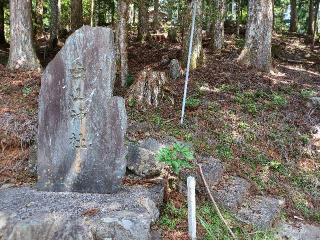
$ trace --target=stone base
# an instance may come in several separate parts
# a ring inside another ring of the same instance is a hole
[[[140,239],[138,240],[150,239],[150,225],[155,222],[159,216],[158,206],[162,203],[163,195],[163,190],[162,186],[156,186],[148,188],[140,186],[125,187],[115,194],[92,194],[70,193],[40,192],[27,187],[19,188],[0,189],[0,240],[64,240],[70,239],[77,240],[128,239]]]

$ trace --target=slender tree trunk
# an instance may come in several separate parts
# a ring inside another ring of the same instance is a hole
[[[202,1],[200,0],[193,0],[189,5],[187,18],[188,26],[187,34],[184,39],[183,56],[184,62],[185,67],[187,62],[188,56],[190,39],[192,20],[193,6],[196,5],[196,20],[193,39],[193,45],[191,59],[190,70],[195,69],[203,64],[204,56],[204,54],[202,46]]]
[[[315,10],[314,23],[314,28],[312,42],[312,50],[314,50],[314,46],[316,41],[316,38],[318,30],[318,20],[319,10],[320,0],[316,0]]]
[[[240,30],[241,14],[241,0],[237,0],[237,8],[236,12],[237,10],[236,23],[236,33],[238,37],[240,34]]]
[[[50,21],[50,40],[49,45],[50,48],[54,48],[57,46],[59,35],[60,17],[60,7],[59,5],[60,1],[58,0],[50,0],[50,8],[51,12]]]
[[[214,7],[215,10],[214,19],[215,17],[214,22],[213,41],[212,45],[214,50],[218,50],[218,51],[222,49],[224,44],[224,25],[225,17],[226,5],[226,1],[224,0],[215,0],[214,2],[215,6]]]
[[[127,81],[128,71],[128,63],[127,42],[127,31],[128,11],[128,4],[127,0],[120,0],[118,3],[119,22],[118,23],[118,42],[119,46],[120,66],[120,73],[121,85],[124,87]]]
[[[4,0],[0,0],[0,44],[5,44],[6,42],[5,36],[4,23]]]
[[[314,5],[315,7],[314,0],[309,0],[309,9],[308,22],[308,26],[307,31],[308,35],[313,36],[314,34],[314,18],[315,12]]]
[[[139,16],[138,31],[138,35],[137,40],[141,42],[145,42],[147,40],[149,33],[149,27],[148,14],[148,10],[147,1],[145,0],[138,0],[139,8]]]
[[[82,0],[71,0],[71,29],[73,32],[80,28],[83,24],[83,9]]]
[[[292,32],[297,32],[297,3],[296,1],[298,0],[290,0],[291,11],[290,16],[290,26],[289,31]]]
[[[272,0],[249,0],[249,14],[247,26],[246,37],[246,41],[245,46],[238,59],[238,62],[248,66],[252,66],[260,70],[265,71],[269,71],[271,67],[272,60],[271,53],[271,47],[273,15],[273,4]]]
[[[36,0],[36,17],[35,21],[36,25],[36,34],[38,35],[42,35],[43,33],[43,12],[44,4],[43,0]]]
[[[91,0],[91,4],[90,19],[90,23],[91,27],[97,26],[96,25],[96,20],[95,22],[96,18],[96,14],[95,14],[96,12],[95,7],[96,9],[96,4],[95,0]]]
[[[11,33],[10,49],[8,65],[9,70],[10,69],[39,70],[41,67],[38,60],[33,46],[32,28],[31,5],[31,0],[10,0],[10,35]]]
[[[158,30],[159,26],[159,9],[160,3],[159,5],[159,0],[154,0],[154,14],[153,18],[154,16],[153,21],[153,30]]]

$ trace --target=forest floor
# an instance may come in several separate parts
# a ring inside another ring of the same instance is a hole
[[[244,41],[228,35],[225,49],[219,55],[205,48],[206,62],[203,67],[191,72],[188,96],[186,119],[183,126],[179,125],[184,77],[166,84],[166,93],[158,108],[148,108],[139,106],[132,102],[127,101],[127,108],[130,125],[135,126],[128,132],[128,137],[133,140],[139,140],[150,136],[159,139],[170,136],[193,144],[197,156],[212,156],[223,161],[226,171],[249,180],[253,186],[250,191],[256,194],[267,194],[282,197],[287,201],[281,217],[291,219],[299,219],[316,224],[320,223],[320,109],[310,103],[310,97],[320,96],[320,45],[311,51],[309,46],[305,45],[303,39],[298,36],[279,35],[274,38],[274,54],[273,71],[267,74],[240,66],[235,61],[243,46]],[[0,65],[0,137],[1,141],[0,164],[0,184],[11,183],[19,185],[34,182],[35,178],[30,172],[29,156],[36,132],[38,94],[40,85],[40,74],[32,72],[13,72]],[[180,57],[181,51],[179,44],[160,43],[144,44],[130,43],[129,60],[130,78],[134,79],[137,73],[145,67],[167,68],[158,64],[166,54],[171,59]],[[164,209],[164,216],[169,213],[171,219],[160,218],[159,225],[163,230],[166,239],[187,239],[187,229],[185,201],[182,195],[174,195],[173,199]],[[0,54],[0,63],[4,64],[7,58],[8,49],[1,49]]]

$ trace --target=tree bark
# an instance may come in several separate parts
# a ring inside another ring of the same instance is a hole
[[[71,28],[72,32],[73,32],[80,28],[83,24],[83,9],[82,0],[71,0]]]
[[[246,37],[246,41],[245,46],[240,55],[237,61],[247,66],[252,66],[260,70],[265,71],[270,71],[272,61],[271,52],[272,27],[273,23],[273,7],[272,0],[249,0],[249,14],[247,26]]]
[[[213,39],[212,45],[214,50],[218,50],[219,51],[223,48],[224,42],[224,25],[225,17],[226,5],[226,1],[224,0],[215,0],[214,3],[215,14],[214,15],[214,28],[213,35],[212,39]]]
[[[36,17],[35,21],[36,25],[36,34],[38,35],[42,35],[43,33],[43,12],[44,4],[43,0],[36,0]]]
[[[147,40],[149,33],[149,27],[148,14],[148,10],[147,1],[145,0],[138,0],[139,8],[139,12],[138,16],[139,20],[138,27],[138,35],[137,40],[141,42],[145,42]]]
[[[33,45],[31,6],[31,0],[10,0],[10,35],[11,33],[10,49],[8,65],[9,69],[38,70],[41,68],[41,67],[37,58]]]
[[[128,4],[127,0],[120,0],[118,3],[119,20],[118,25],[118,38],[120,62],[120,73],[121,85],[124,86],[126,85],[128,74],[128,63],[127,42],[127,31],[128,11]]]
[[[96,25],[96,2],[95,0],[91,0],[91,4],[90,17],[90,23],[91,27],[97,26]]]
[[[5,36],[4,23],[4,0],[0,0],[0,44],[5,44],[6,42]]]
[[[290,16],[290,26],[289,31],[292,32],[297,32],[297,3],[296,1],[298,0],[290,0],[291,11]]]
[[[50,8],[51,12],[50,21],[50,36],[49,47],[51,48],[55,48],[57,45],[59,36],[60,18],[60,4],[59,6],[60,1],[58,0],[50,0]]]
[[[237,0],[237,8],[236,12],[237,10],[236,23],[236,33],[238,37],[240,34],[240,30],[241,14],[241,0]]]
[[[190,39],[192,22],[192,17],[194,3],[196,6],[196,19],[193,40],[193,44],[192,51],[190,68],[191,70],[195,69],[203,64],[204,56],[204,54],[202,46],[202,0],[193,0],[189,5],[187,19],[188,25],[186,37],[184,37],[183,58],[184,59],[183,63],[185,67],[187,62],[188,56]]]
[[[307,31],[308,35],[313,36],[314,34],[314,16],[315,12],[314,5],[314,0],[309,0],[309,9],[308,22],[308,26]]]
[[[159,26],[159,9],[160,3],[159,5],[159,0],[154,0],[154,9],[153,24],[153,30],[158,30]]]

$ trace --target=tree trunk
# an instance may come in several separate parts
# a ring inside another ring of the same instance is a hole
[[[119,22],[118,23],[118,38],[120,62],[120,73],[121,85],[124,86],[126,85],[128,74],[128,63],[127,42],[127,31],[128,11],[128,2],[125,0],[120,0],[118,3]]]
[[[5,37],[4,22],[4,0],[0,0],[0,44],[5,44],[6,42]]]
[[[290,26],[289,31],[292,32],[297,32],[297,5],[296,1],[298,0],[290,0],[291,11],[290,18],[291,16],[290,21]]]
[[[185,67],[187,62],[189,49],[190,38],[191,32],[192,20],[193,6],[196,5],[196,19],[193,40],[193,45],[191,59],[190,70],[195,69],[203,64],[204,56],[202,45],[202,1],[200,0],[193,0],[191,4],[189,4],[187,19],[188,25],[186,37],[184,38],[183,57],[184,61],[183,62]]]
[[[38,35],[42,35],[43,33],[43,12],[44,4],[43,0],[36,0],[36,17],[35,21],[36,25],[36,34]]]
[[[309,0],[309,9],[308,22],[308,26],[307,31],[308,35],[313,36],[314,34],[314,12],[315,14],[314,7],[314,0]]]
[[[149,33],[149,27],[148,14],[148,10],[147,1],[145,0],[138,0],[139,8],[139,12],[138,16],[139,20],[138,27],[138,35],[137,40],[141,42],[145,42],[147,40]]]
[[[31,0],[10,0],[10,32],[11,36],[9,57],[8,66],[9,69],[39,70],[41,66],[40,65],[38,60],[33,46],[32,31],[31,3]]]
[[[238,59],[238,62],[248,66],[252,66],[260,70],[265,71],[270,71],[272,59],[271,54],[271,42],[272,36],[273,14],[273,7],[272,0],[249,0],[249,14],[247,26],[246,37],[246,41],[245,46]]]
[[[80,28],[83,24],[83,11],[82,0],[71,0],[71,28],[72,32],[73,32]]]
[[[96,13],[95,15],[96,11],[96,4],[95,0],[91,0],[91,4],[90,19],[90,23],[91,27],[97,26],[96,25]]]
[[[315,4],[316,4],[315,7],[314,25],[313,37],[312,42],[312,50],[314,50],[315,43],[318,30],[318,16],[319,10],[320,0],[317,0]]]
[[[160,3],[159,5],[159,0],[154,0],[154,9],[153,24],[153,30],[158,30],[159,26],[159,9]]]
[[[237,0],[237,8],[236,12],[237,10],[236,23],[236,33],[238,37],[240,34],[240,30],[241,14],[241,0]]]
[[[50,38],[49,45],[50,48],[54,48],[57,46],[59,34],[60,18],[60,11],[59,0],[50,0],[50,7],[51,11],[50,22]]]
[[[213,39],[212,45],[214,50],[220,50],[223,48],[224,40],[224,25],[225,17],[226,5],[226,1],[224,0],[215,0],[214,2],[215,6],[214,7],[215,11],[214,18],[214,28],[213,35],[212,39]]]

